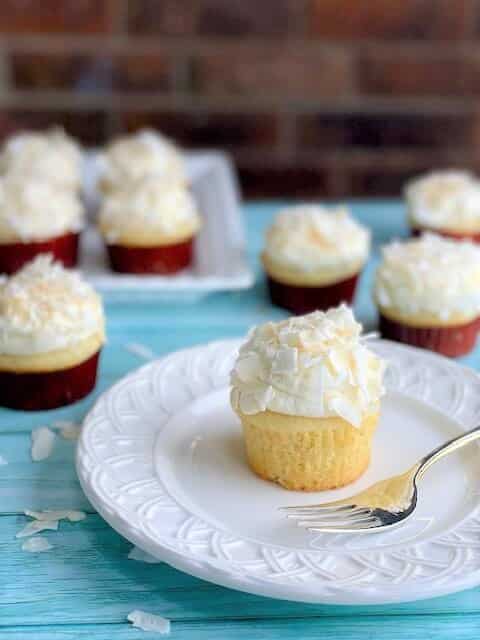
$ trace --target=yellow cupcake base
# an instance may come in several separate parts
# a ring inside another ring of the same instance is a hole
[[[261,478],[275,482],[288,489],[302,491],[318,491],[342,487],[356,480],[367,468],[370,462],[372,438],[378,422],[379,412],[366,417],[360,428],[356,428],[341,418],[308,418],[292,416],[266,411],[253,415],[240,414],[245,439],[248,462],[252,470]]]

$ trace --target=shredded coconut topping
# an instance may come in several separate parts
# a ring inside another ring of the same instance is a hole
[[[380,308],[407,315],[425,313],[432,314],[445,321],[454,314],[474,317],[480,314],[480,247],[470,242],[460,242],[448,239],[432,234],[424,234],[421,238],[392,243],[383,248],[383,259],[377,271],[375,286],[375,298]]]
[[[271,322],[255,328],[251,331],[246,342],[241,348],[231,376],[232,390],[232,403],[235,409],[245,414],[254,414],[267,410],[285,414],[310,417],[341,417],[354,426],[359,427],[364,417],[375,410],[380,397],[384,392],[383,385],[384,362],[366,347],[360,340],[361,325],[355,321],[352,311],[343,305],[324,313],[319,311],[300,317],[295,317],[276,323]]]

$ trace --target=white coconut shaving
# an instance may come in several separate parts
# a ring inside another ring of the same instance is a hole
[[[127,618],[133,625],[133,626],[145,631],[157,632],[162,635],[169,635],[171,628],[170,620],[163,617],[138,610],[135,610],[128,614]]]
[[[140,358],[147,360],[152,360],[156,358],[156,354],[147,346],[139,343],[129,343],[123,346],[127,351]]]
[[[43,426],[32,430],[31,436],[32,443],[31,450],[31,456],[33,461],[41,461],[47,459],[51,454],[53,450],[56,434],[47,427]]]
[[[71,522],[77,522],[86,519],[86,512],[75,510],[47,510],[41,511],[25,510],[24,513],[28,516],[35,519],[37,521],[59,521],[65,519]]]
[[[38,553],[48,551],[54,547],[49,542],[45,537],[37,536],[39,537],[27,539],[22,545],[22,550],[32,553]]]
[[[15,538],[22,538],[26,537],[33,536],[38,533],[45,530],[58,530],[58,520],[35,520],[30,522],[18,532],[16,534]]]
[[[0,454],[0,466],[4,466],[9,464],[8,463],[7,459]]]
[[[52,427],[58,430],[62,438],[69,440],[77,440],[79,437],[81,429],[81,425],[72,421],[58,421],[53,423]]]
[[[133,546],[128,555],[128,559],[146,563],[151,564],[159,564],[163,562],[137,547]]]

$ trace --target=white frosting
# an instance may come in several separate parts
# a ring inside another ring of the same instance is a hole
[[[375,287],[375,298],[381,309],[396,311],[402,315],[433,314],[442,320],[446,320],[453,315],[475,316],[480,315],[480,247],[470,242],[459,242],[428,233],[419,238],[404,242],[395,242],[383,248],[383,259],[377,271]]]
[[[81,230],[84,224],[82,204],[76,194],[70,190],[58,189],[53,183],[44,181],[33,177],[27,179],[8,174],[0,179],[0,240],[7,241],[35,241],[49,239],[70,232],[77,232]]]
[[[318,205],[299,205],[281,211],[267,231],[265,253],[270,261],[285,268],[303,272],[310,272],[318,270],[340,269],[347,271],[366,261],[370,246],[370,233],[350,216],[348,210],[342,207],[330,210]]]
[[[99,162],[102,182],[111,189],[123,187],[127,184],[138,179],[151,174],[160,175],[178,181],[186,182],[186,172],[182,155],[178,149],[171,141],[152,130],[141,130],[135,134],[119,138],[111,143],[104,154],[100,158]]]
[[[53,128],[44,133],[29,131],[20,133],[8,139],[0,155],[0,173],[18,176],[24,179],[28,176],[51,182],[56,185],[71,189],[77,189],[81,186],[82,156],[79,146],[59,128]]]
[[[412,222],[417,225],[433,229],[458,230],[480,230],[480,182],[472,174],[467,172],[450,170],[429,173],[414,180],[407,184],[405,194]]]
[[[127,189],[117,190],[105,197],[100,213],[99,224],[108,242],[115,242],[118,238],[138,235],[139,230],[150,233],[154,236],[173,237],[180,233],[194,234],[200,228],[200,218],[195,201],[190,193],[183,183],[154,175],[150,175],[131,183]]]
[[[104,335],[104,315],[101,299],[91,286],[84,281],[77,272],[66,270],[60,263],[53,263],[50,255],[41,255],[9,278],[2,278],[0,282],[0,354],[17,355],[32,355],[69,347],[96,334]]]
[[[360,426],[363,418],[376,410],[379,399],[384,392],[383,384],[384,363],[360,341],[361,325],[356,322],[350,309],[343,305],[324,313],[319,311],[300,317],[293,317],[278,323],[271,322],[253,329],[241,349],[231,375],[232,393],[232,403],[235,409],[245,414],[254,414],[267,410],[289,415],[312,417],[340,417],[356,427]]]

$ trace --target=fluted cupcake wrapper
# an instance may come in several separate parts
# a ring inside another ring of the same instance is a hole
[[[193,255],[193,237],[188,240],[174,244],[156,247],[130,247],[113,244],[108,245],[107,249],[112,270],[117,272],[139,274],[151,274],[166,275],[175,273],[187,267],[191,264]]]
[[[65,267],[70,268],[75,267],[78,261],[79,233],[68,233],[58,237],[43,241],[11,243],[0,245],[0,273],[9,274],[13,274],[37,256],[41,254],[51,254],[55,260],[61,262]]]
[[[438,229],[423,227],[421,228],[417,227],[411,229],[411,233],[413,237],[417,237],[426,232],[430,233],[434,233],[443,237],[460,241],[465,240],[469,240],[475,243],[480,243],[480,233],[470,232],[472,233],[464,232],[456,232]]]

